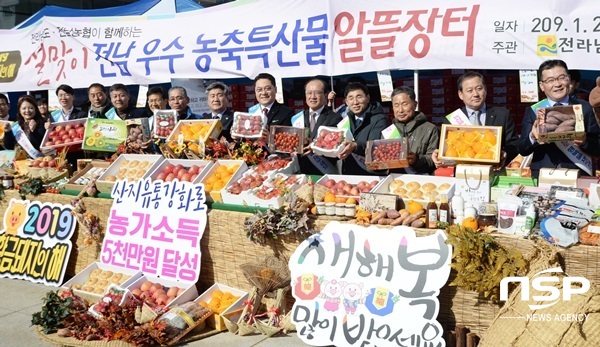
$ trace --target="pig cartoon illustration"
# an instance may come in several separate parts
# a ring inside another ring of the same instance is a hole
[[[347,282],[338,282],[337,280],[327,281],[325,280],[323,283],[323,291],[322,295],[326,300],[324,307],[327,311],[335,312],[339,309],[339,305],[341,301],[341,297],[343,293],[343,289]]]
[[[354,283],[348,283],[343,290],[343,305],[345,309],[347,314],[353,314],[356,312],[358,305],[364,303],[363,296],[363,283],[356,284]]]

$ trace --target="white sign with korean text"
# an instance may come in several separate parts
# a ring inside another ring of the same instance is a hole
[[[207,211],[203,186],[179,181],[166,182],[146,180],[136,182],[116,181],[111,194],[113,201],[102,247],[100,261],[105,264],[141,271],[147,275],[189,283],[196,283],[199,277],[201,264],[200,242],[207,223]]]
[[[425,237],[416,237],[414,229],[407,227],[397,227],[391,230],[330,222],[322,232],[310,237],[301,243],[289,260],[292,282],[292,291],[295,301],[291,315],[299,336],[305,343],[316,346],[362,346],[366,345],[395,346],[417,339],[428,345],[436,346],[444,344],[442,327],[436,320],[439,310],[438,294],[449,278],[452,247],[445,243],[446,235],[441,231]]]
[[[106,86],[114,83],[135,84],[156,84],[175,78],[198,78],[203,79],[252,77],[266,71],[280,78],[321,75],[330,76],[399,69],[536,69],[546,59],[564,59],[572,69],[600,70],[600,62],[598,58],[600,25],[596,0],[575,0],[567,2],[546,1],[528,2],[512,0],[497,2],[445,1],[424,0],[416,2],[380,0],[340,0],[270,1],[262,0],[225,4],[213,8],[167,16],[143,16],[121,17],[116,21],[111,17],[79,18],[45,17],[36,25],[21,29],[0,31],[2,46],[0,50],[0,82],[6,91],[53,89],[63,83],[81,88],[101,80]],[[248,20],[248,13],[261,13],[260,21]]]

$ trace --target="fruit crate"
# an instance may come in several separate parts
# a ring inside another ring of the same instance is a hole
[[[537,109],[536,115],[539,120],[538,129],[539,138],[541,142],[548,142],[571,141],[578,139],[582,140],[585,135],[585,124],[581,105],[567,105],[561,106]]]
[[[206,174],[201,181],[206,187],[207,182],[216,172],[219,167],[224,165],[229,166],[235,165],[239,165],[237,169],[231,176],[231,178],[224,182],[223,187],[219,189],[213,189],[209,191],[206,191],[206,202],[223,202],[222,194],[221,193],[230,181],[235,181],[242,177],[243,173],[248,170],[246,163],[242,160],[217,160],[213,165]]]
[[[421,204],[424,209],[428,205],[430,194],[434,193],[434,199],[438,205],[441,201],[441,194],[446,194],[449,202],[454,195],[456,179],[452,177],[429,176],[405,174],[390,174],[373,189],[373,192],[383,194],[394,194],[401,198],[404,202],[405,206],[409,200],[413,200]]]
[[[253,138],[256,139],[262,137],[262,130],[266,128],[267,124],[267,119],[264,115],[260,114],[252,114],[240,112],[235,112],[231,129],[231,135],[235,137]]]
[[[335,127],[320,126],[318,129],[317,135],[311,144],[312,151],[317,155],[335,158],[343,151],[344,146],[343,144],[346,139],[351,138],[348,130]]]
[[[97,176],[98,171],[103,173],[111,164],[109,161],[93,160],[86,167],[81,170],[75,172],[74,174],[65,186],[65,189],[77,191],[81,191],[89,181],[95,177],[100,177],[101,175]]]
[[[405,137],[397,139],[384,139],[367,141],[366,148],[365,166],[370,170],[378,170],[398,168],[404,168],[409,166],[408,161],[408,157],[407,142]]]
[[[134,180],[143,179],[149,176],[164,159],[162,155],[134,154],[122,154],[110,165],[103,175],[99,177],[96,183],[98,190],[103,193],[111,193],[114,185],[117,180],[125,179]],[[127,177],[127,176],[131,170],[136,170],[134,177]],[[124,177],[120,178],[123,169],[125,169]],[[121,168],[121,164],[127,164],[127,168]]]
[[[211,301],[212,295],[215,291],[228,292],[235,296],[240,297],[232,303],[230,306],[221,313],[213,313],[206,321],[208,326],[218,331],[228,330],[222,317],[226,317],[233,322],[237,322],[244,308],[244,301],[248,299],[248,293],[241,290],[224,285],[219,283],[215,283],[197,298],[194,301],[198,303],[203,302],[209,303]]]
[[[154,284],[157,283],[163,286],[163,290],[167,291],[171,288],[176,287],[183,290],[183,292],[175,297],[172,301],[164,305],[164,307],[170,307],[192,301],[198,297],[198,292],[194,283],[181,282],[176,280],[156,277],[155,277],[144,274],[128,286],[126,288],[134,293],[134,295],[137,294],[134,290],[139,289],[140,291],[143,284],[148,281]]]
[[[40,150],[44,153],[49,153],[67,146],[69,146],[69,152],[77,151],[81,149],[82,146],[87,118],[83,118],[81,119],[72,120],[61,122],[51,123],[44,136]],[[74,132],[70,132],[73,128]],[[60,140],[57,136],[61,136]],[[64,138],[68,135],[68,139]]]
[[[221,192],[223,203],[235,205],[249,205],[251,191],[262,186],[268,179],[274,175],[274,171],[261,174],[256,173],[249,170],[244,173],[239,179],[230,181]]]
[[[270,208],[281,208],[286,202],[290,194],[306,182],[306,175],[288,175],[280,173],[275,173],[268,177],[267,179],[261,186],[245,191],[238,195],[231,194],[227,188],[222,192],[223,202],[233,204],[239,205],[243,203],[248,206],[252,206]],[[268,196],[272,193],[277,196]]]
[[[304,142],[307,136],[308,128],[300,128],[289,126],[270,126],[269,148],[271,152],[288,153],[303,153]]]
[[[204,143],[211,138],[217,138],[221,132],[223,128],[221,121],[217,119],[204,119],[200,120],[180,120],[167,139],[167,142],[180,140],[180,135],[182,136],[181,140],[186,143],[189,142],[200,142]],[[196,131],[196,127],[201,128],[199,131]]]
[[[290,157],[284,158],[274,155],[269,156],[266,160],[261,163],[250,168],[250,171],[254,173],[265,174],[282,173],[290,175],[297,173],[300,169],[298,158],[294,152]],[[285,167],[280,165],[285,164]]]
[[[439,157],[445,165],[454,165],[458,163],[473,163],[496,164],[500,162],[501,154],[502,130],[502,126],[461,126],[442,124],[439,148]]]
[[[176,110],[158,110],[154,112],[153,121],[153,133],[156,138],[168,138],[177,124],[178,114]]]
[[[151,172],[149,176],[151,180],[161,179],[160,174],[164,172],[167,168],[176,167],[180,165],[185,169],[189,171],[195,166],[198,168],[197,176],[189,181],[195,184],[199,183],[206,175],[210,170],[213,165],[213,161],[203,160],[172,159],[164,159],[155,169],[155,170]],[[166,179],[167,177],[162,181],[171,181]],[[170,180],[176,179],[175,177]],[[171,164],[171,167],[167,166]]]
[[[347,199],[351,197],[358,201],[360,198],[360,192],[373,192],[381,180],[386,178],[382,176],[363,176],[341,175],[331,175],[327,174],[317,181],[316,184],[322,185],[329,189],[329,191],[337,197]],[[353,191],[353,188],[358,189]],[[344,188],[350,188],[348,189],[344,190]]]

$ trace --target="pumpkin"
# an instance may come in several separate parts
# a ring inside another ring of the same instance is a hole
[[[468,217],[464,219],[462,223],[462,226],[466,228],[470,228],[474,230],[477,230],[478,228],[478,224],[477,220],[473,217]]]

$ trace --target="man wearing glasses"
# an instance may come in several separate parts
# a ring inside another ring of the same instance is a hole
[[[519,153],[524,156],[534,153],[531,166],[532,174],[537,177],[541,168],[553,168],[557,167],[579,169],[591,175],[590,169],[585,169],[579,161],[583,157],[600,154],[599,140],[600,136],[600,129],[596,121],[590,104],[583,100],[573,98],[569,96],[570,84],[569,72],[566,63],[561,60],[547,60],[541,64],[538,71],[539,87],[546,95],[546,99],[535,105],[527,108],[523,119],[521,137],[519,141]],[[540,124],[533,107],[537,106],[542,108],[570,105],[580,104],[583,110],[585,130],[584,138],[564,144],[560,143],[544,143],[539,141],[538,124]]]
[[[306,144],[304,156],[300,157],[300,165],[302,173],[309,174],[324,174],[319,170],[317,165],[313,164],[309,158],[312,154],[308,142],[316,137],[320,126],[336,127],[338,123],[342,120],[342,117],[326,105],[327,97],[326,90],[328,85],[323,80],[316,78],[311,78],[305,85],[305,100],[309,108],[301,113],[303,127],[309,129],[309,138]],[[322,158],[329,162],[335,168],[335,158]],[[294,126],[298,126],[294,121]],[[298,115],[293,118],[296,119]]]
[[[290,126],[292,125],[291,121],[293,114],[294,116],[293,110],[286,106],[281,104],[276,101],[276,95],[277,89],[275,79],[273,76],[267,73],[259,73],[254,80],[255,95],[259,105],[252,107],[250,112],[264,114],[267,118],[267,125],[283,125]]]

